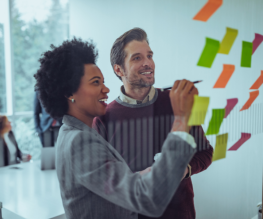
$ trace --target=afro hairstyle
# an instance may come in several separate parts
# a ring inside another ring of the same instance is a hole
[[[40,67],[37,72],[34,76],[36,80],[35,89],[38,93],[38,96],[46,111],[48,113],[54,118],[59,118],[66,114],[68,110],[68,100],[67,98],[77,91],[79,87],[81,79],[84,74],[84,64],[95,64],[98,56],[98,52],[94,45],[92,40],[89,42],[85,42],[80,39],[74,38],[71,40],[64,41],[61,45],[57,47],[53,45],[50,46],[51,50],[47,51],[41,55],[41,58],[39,59]]]

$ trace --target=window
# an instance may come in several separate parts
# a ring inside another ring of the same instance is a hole
[[[4,40],[4,26],[1,22],[0,25],[0,79],[1,77],[0,84],[0,112],[2,113],[6,113],[7,109],[6,108],[6,80],[5,73],[6,75],[5,68],[5,57]]]
[[[69,37],[69,26],[68,15],[69,11],[68,0],[1,0],[0,3],[0,91],[0,113],[7,115],[12,124],[18,145],[22,152],[31,154],[35,160],[39,158],[41,146],[39,138],[35,134],[34,119],[33,115],[34,93],[35,78],[33,76],[39,67],[39,59],[42,53],[48,50],[53,43],[56,47]]]
[[[14,90],[15,105],[14,108],[15,112],[33,111],[33,106],[34,88],[35,80],[33,76],[36,72],[39,66],[38,60],[43,52],[47,51],[50,47],[51,44],[58,45],[64,40],[68,38],[68,4],[64,1],[62,2],[58,0],[40,0],[36,1],[28,0],[10,0],[11,21],[12,49],[13,54]]]

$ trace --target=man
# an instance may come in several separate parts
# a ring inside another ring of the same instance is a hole
[[[119,97],[109,104],[105,115],[94,119],[93,126],[99,133],[117,149],[129,165],[132,171],[138,171],[146,168],[152,165],[154,156],[161,151],[161,146],[165,139],[171,128],[172,107],[169,98],[169,91],[162,91],[153,87],[154,82],[155,66],[153,59],[153,52],[149,46],[147,35],[141,28],[134,28],[121,36],[115,41],[111,50],[111,64],[116,75],[123,83]],[[159,218],[167,219],[171,218],[188,219],[195,219],[194,196],[193,188],[190,176],[206,169],[211,163],[213,149],[205,137],[201,126],[195,126],[191,128],[190,133],[194,138],[199,150],[189,164],[185,172],[185,177],[181,182],[179,187],[163,215]],[[137,218],[150,218],[140,214]]]
[[[54,119],[47,113],[39,100],[38,96],[38,92],[35,92],[34,101],[34,117],[35,129],[39,137],[43,147],[47,147],[54,146],[57,138],[59,129],[62,124],[62,118],[60,118],[56,120]]]

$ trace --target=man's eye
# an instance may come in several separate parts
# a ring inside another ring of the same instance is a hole
[[[148,58],[152,58],[152,55],[148,55]]]
[[[139,57],[135,57],[134,60],[139,60],[141,58]]]

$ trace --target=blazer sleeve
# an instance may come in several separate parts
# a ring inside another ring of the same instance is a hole
[[[96,130],[108,143],[109,141],[108,142],[108,137],[107,128],[105,127],[105,123],[101,120],[103,120],[103,116],[102,118],[98,117],[95,117],[93,120],[92,128]]]
[[[39,134],[40,132],[41,134],[42,130],[40,126],[40,116],[39,116],[42,111],[42,110],[39,99],[38,98],[38,92],[35,92],[34,101],[34,119],[35,129]]]
[[[80,134],[75,137],[67,158],[71,170],[74,174],[74,179],[79,183],[97,195],[119,206],[131,211],[149,216],[161,216],[172,198],[180,183],[186,167],[195,152],[193,148],[179,137],[170,133],[164,143],[160,159],[154,163],[150,172],[142,176],[138,173],[133,173],[125,162],[107,142],[87,139],[86,135]],[[87,145],[84,145],[84,142],[91,142]]]
[[[206,138],[202,127],[200,126],[193,126],[191,130],[190,129],[190,133],[194,138],[198,149],[199,149],[190,162],[191,170],[191,175],[196,174],[205,170],[209,167],[212,162],[213,148],[210,144],[208,140]]]

